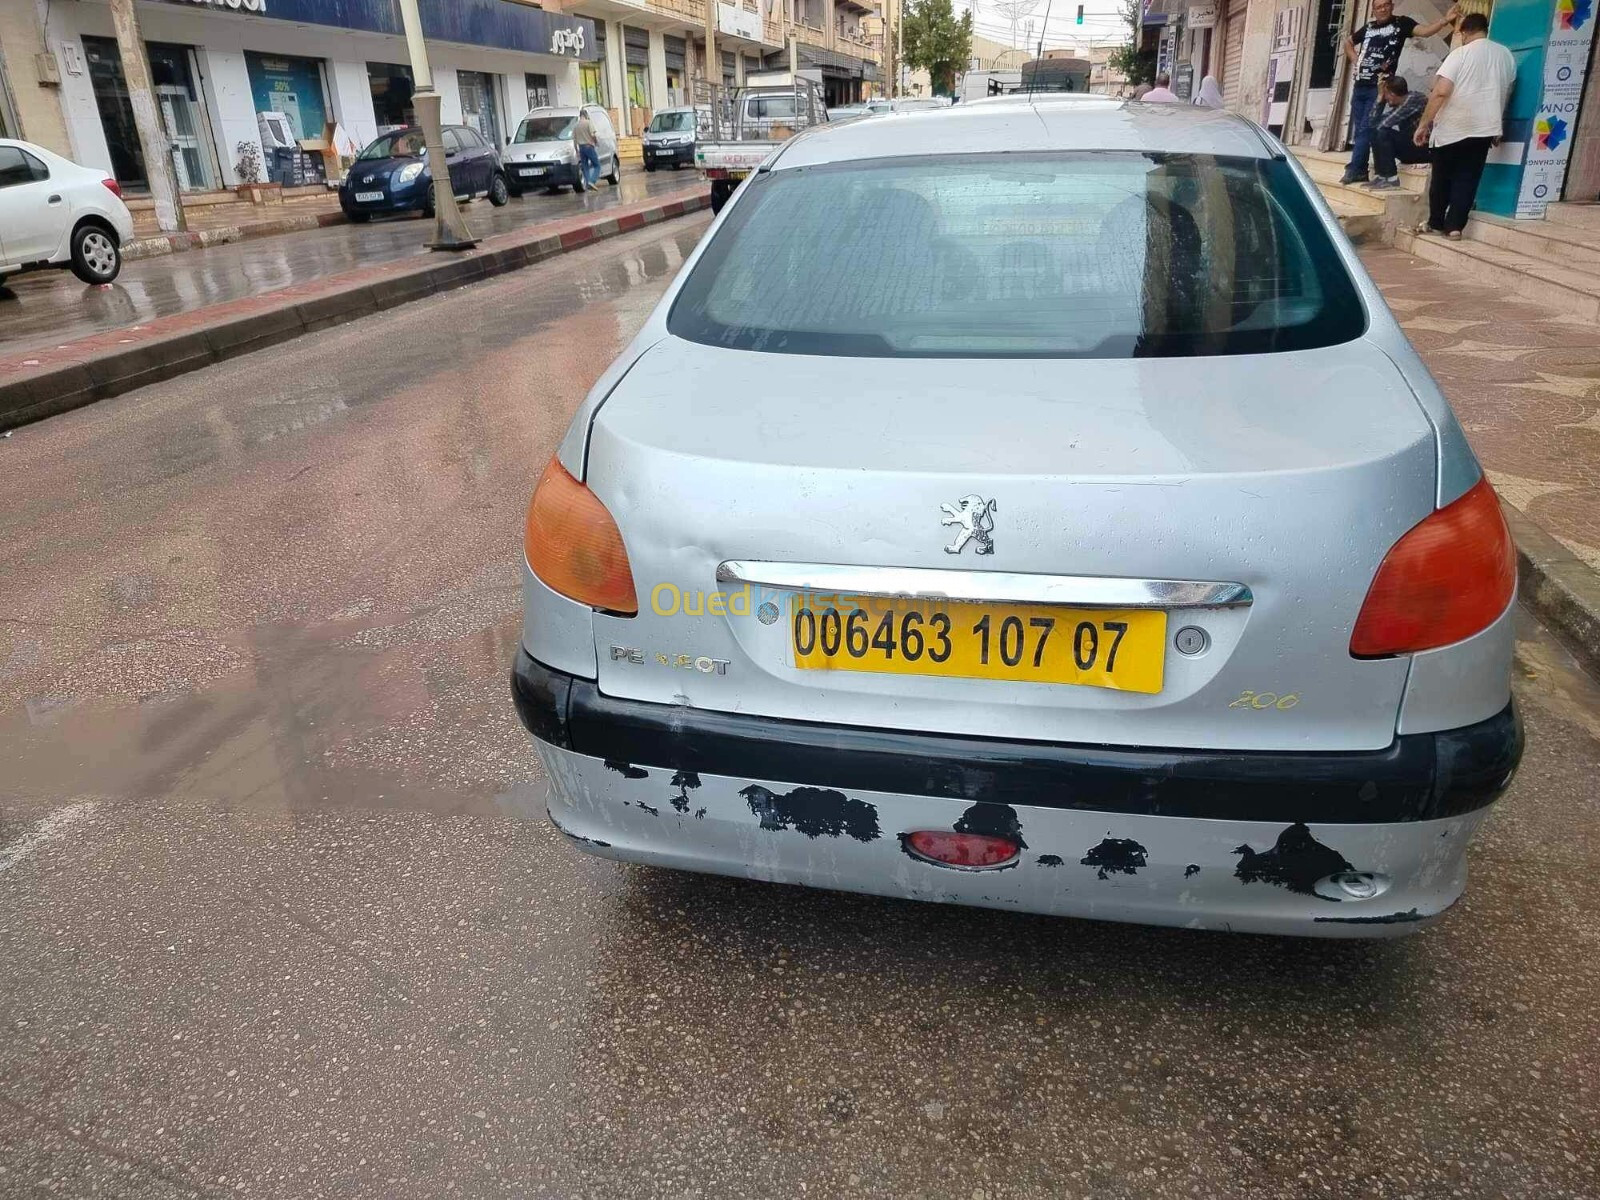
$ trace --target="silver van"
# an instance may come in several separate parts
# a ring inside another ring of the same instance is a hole
[[[578,165],[574,132],[580,110],[576,105],[534,108],[521,122],[507,144],[503,160],[509,188],[514,196],[538,187],[552,191],[571,186],[576,193],[586,190]],[[581,110],[587,113],[597,135],[597,149],[603,176],[614,186],[621,182],[616,132],[605,109],[597,105],[584,105]]]
[[[652,172],[661,167],[670,166],[674,169],[694,164],[697,117],[697,110],[691,106],[679,106],[657,110],[642,136],[643,163],[646,170]]]

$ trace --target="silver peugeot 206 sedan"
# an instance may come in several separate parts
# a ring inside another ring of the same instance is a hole
[[[526,522],[525,623],[513,674],[514,699],[550,779],[549,817],[581,850],[615,859],[892,896],[1198,928],[1334,936],[1399,935],[1438,917],[1464,890],[1467,842],[1518,765],[1523,742],[1509,687],[1515,578],[1513,548],[1497,502],[1454,416],[1307,177],[1277,141],[1235,115],[1183,106],[1014,102],[856,122],[793,138],[739,189],[630,345],[592,389],[536,487]]]

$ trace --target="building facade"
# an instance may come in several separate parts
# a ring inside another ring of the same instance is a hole
[[[703,0],[418,0],[444,122],[472,125],[501,146],[530,108],[548,104],[601,103],[624,135],[640,133],[658,108],[690,103],[694,79],[737,85],[753,70],[788,65],[791,36],[799,64],[821,78],[831,104],[859,98],[878,88],[882,28],[875,0],[769,0],[714,0],[717,62],[707,63]],[[249,144],[267,165],[276,130],[286,128],[293,139],[320,138],[331,123],[362,146],[385,128],[413,121],[411,69],[396,0],[135,0],[153,91],[181,189],[195,191],[235,186]],[[108,0],[0,0],[0,134],[27,138],[86,165],[107,170],[132,192],[148,182]]]
[[[1170,71],[1182,95],[1209,73],[1218,77],[1227,107],[1264,124],[1287,143],[1337,151],[1347,146],[1350,80],[1342,45],[1346,36],[1366,20],[1371,0],[1145,0],[1143,37],[1157,51],[1158,69]],[[1506,216],[1537,218],[1549,202],[1600,200],[1600,75],[1595,62],[1595,6],[1591,0],[1460,0],[1463,11],[1484,13],[1490,20],[1490,37],[1511,49],[1519,71],[1507,113],[1505,138],[1492,154],[1477,198],[1480,209]],[[1427,91],[1450,45],[1446,35],[1408,41],[1397,68],[1413,90]],[[1396,0],[1395,13],[1430,25],[1449,8],[1449,0]]]

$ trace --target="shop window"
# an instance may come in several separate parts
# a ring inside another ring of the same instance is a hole
[[[89,76],[107,145],[113,177],[125,188],[144,189],[148,184],[142,151],[115,39],[85,36],[81,39]]]
[[[376,123],[381,131],[387,128],[415,125],[416,117],[413,99],[414,83],[411,68],[402,64],[368,63],[367,67]]]
[[[604,74],[601,63],[582,63],[580,67],[580,82],[583,103],[603,106],[607,104]]]
[[[630,104],[635,107],[649,109],[651,105],[647,67],[628,65],[627,70],[627,81]]]
[[[296,140],[320,137],[327,119],[327,104],[322,60],[245,51],[245,59],[256,112],[274,111],[282,113],[287,118]]]
[[[550,106],[551,102],[549,77],[543,73],[529,73],[525,74],[525,82],[528,108],[533,109]]]

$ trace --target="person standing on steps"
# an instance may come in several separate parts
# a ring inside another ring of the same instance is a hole
[[[1414,135],[1427,99],[1420,94],[1411,92],[1406,78],[1394,75],[1385,81],[1380,91],[1381,101],[1373,116],[1374,124],[1372,147],[1375,177],[1368,187],[1373,190],[1399,189],[1398,163],[1419,163],[1428,161],[1428,150],[1414,145]]]
[[[1416,146],[1432,145],[1428,220],[1418,228],[1417,233],[1441,233],[1458,240],[1467,223],[1489,151],[1502,137],[1505,111],[1516,76],[1516,63],[1509,49],[1488,39],[1488,18],[1474,12],[1460,20],[1460,43],[1441,64],[1413,139]]]
[[[1409,16],[1395,16],[1393,0],[1373,0],[1369,20],[1345,39],[1344,52],[1353,68],[1350,116],[1350,135],[1352,154],[1341,181],[1345,185],[1368,180],[1371,149],[1373,111],[1377,103],[1381,81],[1395,73],[1406,42],[1413,37],[1430,37],[1450,27],[1462,17],[1459,7],[1453,5],[1445,15],[1434,23],[1422,25]]]

